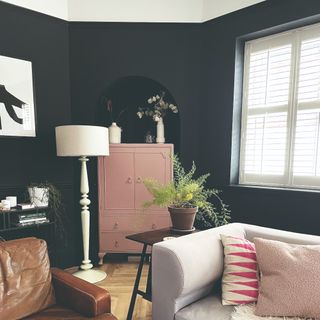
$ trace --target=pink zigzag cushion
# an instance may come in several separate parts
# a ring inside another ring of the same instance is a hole
[[[256,302],[259,294],[258,287],[258,272],[255,244],[243,238],[224,235],[220,235],[224,249],[224,271],[222,281],[222,305],[238,305]]]

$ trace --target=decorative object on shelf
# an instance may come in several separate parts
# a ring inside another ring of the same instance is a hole
[[[30,201],[35,207],[47,207],[49,204],[49,188],[47,187],[41,187],[36,184],[33,185],[29,187],[28,186],[28,190]]]
[[[43,208],[47,207],[48,219],[55,221],[55,226],[56,234],[61,236],[61,238],[65,238],[64,217],[64,207],[62,201],[62,195],[60,191],[53,183],[47,181],[45,182],[35,183],[31,183],[28,188],[28,191],[30,203],[26,203],[18,204],[18,208],[22,209]]]
[[[6,196],[6,200],[10,201],[10,207],[13,208],[17,206],[17,196]]]
[[[2,201],[1,199],[2,209],[3,210],[10,210],[11,206],[10,205],[10,201],[5,199],[3,199]]]
[[[24,210],[36,208],[35,207],[33,204],[29,203],[21,203],[17,205],[17,208],[21,210]]]
[[[109,143],[121,143],[121,134],[122,130],[117,124],[121,117],[125,112],[127,108],[122,109],[116,116],[114,113],[113,103],[112,100],[107,98],[103,98],[104,101],[106,101],[106,107],[111,119],[111,125],[109,128]]]
[[[156,142],[159,143],[165,143],[164,128],[163,118],[160,118],[157,122],[157,135]]]
[[[155,140],[154,135],[153,137],[150,131],[148,131],[145,136],[145,143],[149,143],[150,144],[154,143]]]
[[[138,110],[137,115],[140,119],[144,116],[152,117],[152,118],[157,124],[157,134],[156,143],[165,143],[164,124],[164,118],[170,109],[173,113],[178,113],[178,107],[173,104],[166,101],[165,98],[166,93],[162,91],[162,93],[155,96],[150,97],[147,101],[148,105],[147,107],[139,107]]]
[[[34,137],[36,136],[35,125],[35,115],[34,94],[33,83],[32,62],[4,56],[0,56],[0,107],[3,103],[4,108],[0,108],[0,136],[23,136]]]
[[[121,143],[121,133],[122,129],[118,126],[116,122],[112,122],[111,126],[107,129],[109,129],[109,140],[110,144],[117,144]]]
[[[80,183],[81,198],[80,203],[82,207],[81,215],[84,258],[80,267],[81,270],[74,273],[74,275],[89,282],[94,283],[102,280],[106,277],[106,273],[101,270],[94,270],[89,257],[90,222],[90,215],[89,206],[91,202],[88,198],[89,188],[87,169],[86,163],[89,159],[86,157],[91,156],[105,156],[109,155],[108,129],[104,127],[80,125],[64,125],[55,128],[56,136],[57,156],[81,157],[78,159],[81,163],[81,178]]]
[[[173,158],[174,178],[174,182],[167,184],[162,184],[155,180],[148,179],[144,180],[144,184],[153,197],[152,201],[147,201],[142,205],[146,208],[155,205],[162,207],[168,207],[170,214],[174,231],[189,232],[193,231],[195,218],[198,208],[207,214],[214,223],[215,227],[227,224],[230,219],[230,211],[227,206],[222,200],[219,195],[220,191],[213,189],[206,189],[205,184],[210,174],[206,174],[194,179],[196,168],[194,162],[190,171],[186,172],[176,155]],[[210,201],[209,203],[210,198],[214,198],[219,202],[220,211]]]

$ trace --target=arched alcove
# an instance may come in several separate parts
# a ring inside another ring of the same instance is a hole
[[[112,121],[110,114],[107,107],[108,101],[111,101],[113,110],[114,120],[122,129],[122,143],[143,143],[146,134],[149,130],[156,137],[156,122],[150,117],[144,117],[141,119],[137,116],[138,108],[148,106],[147,101],[149,97],[155,96],[165,92],[165,100],[170,103],[179,106],[178,102],[174,98],[169,89],[158,82],[152,79],[140,76],[130,76],[121,78],[106,86],[105,90],[101,94],[97,115],[97,124],[105,126],[110,126]],[[180,143],[180,118],[179,113],[175,114],[169,110],[164,118],[166,143],[173,143],[175,146],[175,151],[178,152]],[[117,116],[124,108],[125,110],[117,120]]]

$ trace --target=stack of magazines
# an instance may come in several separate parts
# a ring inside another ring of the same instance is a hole
[[[12,224],[16,226],[24,226],[29,225],[46,223],[50,222],[50,221],[47,216],[47,213],[45,212],[37,212],[35,213],[31,213],[27,214],[23,213],[19,213],[15,214],[12,218]]]

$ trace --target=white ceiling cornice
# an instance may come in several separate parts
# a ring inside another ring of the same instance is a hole
[[[65,20],[69,20],[68,5],[68,0],[0,0],[2,1],[28,9],[49,15],[55,17]]]
[[[163,0],[0,0],[5,2],[39,12],[65,20],[69,21],[106,22],[155,22],[200,23],[207,21],[251,5],[261,2],[266,0]]]

